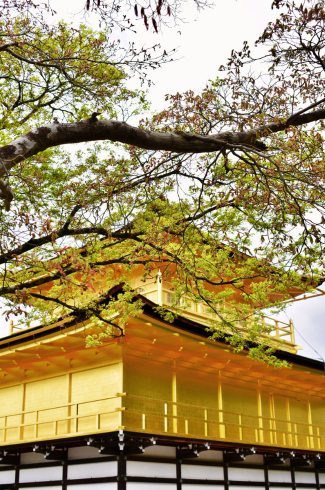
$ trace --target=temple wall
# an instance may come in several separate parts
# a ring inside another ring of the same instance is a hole
[[[230,377],[221,372],[206,372],[190,364],[186,368],[175,360],[164,358],[158,360],[149,355],[145,358],[127,354],[124,358],[124,388],[123,407],[122,424],[125,430],[193,437],[209,440],[221,440],[239,443],[317,450],[325,450],[325,402],[317,397],[307,397],[302,393],[297,400],[297,394],[288,390],[273,389],[261,387],[257,379],[249,382],[239,376]]]
[[[234,353],[226,345],[216,342],[204,341],[200,337],[183,332],[172,326],[168,327],[146,320],[132,320],[126,330],[126,334],[120,343],[113,342],[103,348],[86,350],[82,334],[72,340],[67,337],[51,337],[36,345],[31,342],[29,350],[20,348],[17,354],[18,361],[23,356],[34,355],[28,364],[14,364],[16,382],[7,386],[14,351],[4,352],[9,357],[7,371],[1,378],[0,393],[0,444],[5,445],[54,439],[60,440],[72,436],[111,432],[120,429],[127,431],[234,443],[325,452],[325,398],[322,386],[324,373],[299,366],[277,370],[249,359],[245,353]],[[71,351],[62,354],[62,345],[70,346]],[[71,342],[79,342],[72,351]],[[52,352],[59,348],[56,358]]]
[[[85,434],[98,431],[114,431],[120,424],[120,416],[121,398],[118,394],[122,392],[122,363],[113,364],[66,374],[34,381],[27,382],[14,386],[0,389],[0,443],[7,444],[21,442],[42,440],[50,438],[61,438],[73,434]]]
[[[140,354],[132,346],[124,347],[123,361],[116,363],[20,384],[0,389],[0,440],[2,444],[43,440],[50,438],[63,438],[71,435],[114,431],[121,427],[129,431],[174,435],[257,445],[264,445],[317,451],[325,449],[325,405],[322,398],[300,394],[298,400],[296,392],[262,387],[257,379],[248,381],[241,376],[230,376],[223,370],[207,372],[193,363],[175,360],[171,356],[158,357]]]

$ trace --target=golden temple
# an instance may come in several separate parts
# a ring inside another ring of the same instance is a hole
[[[271,487],[259,472],[260,483],[256,484],[257,472],[263,470],[266,476],[280,471],[280,481],[290,464],[290,488],[296,488],[297,478],[311,478],[313,483],[302,488],[322,488],[325,467],[325,376],[323,363],[297,355],[293,325],[262,317],[261,322],[268,325],[270,340],[281,340],[275,355],[292,366],[277,369],[251,359],[246,351],[237,352],[223,340],[211,340],[207,331],[210,313],[200,304],[189,302],[183,312],[171,323],[159,316],[156,306],[170,306],[174,288],[157,273],[157,279],[143,283],[136,276],[133,285],[144,305],[142,313],[128,321],[122,337],[109,339],[98,346],[86,349],[85,337],[95,331],[87,322],[68,317],[55,323],[40,325],[10,325],[10,334],[0,340],[0,488],[44,488],[51,485],[54,490],[87,490],[90,483],[98,489],[135,490],[147,485],[154,489],[178,490],[182,489],[233,490],[249,486],[252,478],[258,488],[267,490]],[[81,479],[82,465],[88,465],[88,470],[116,461],[115,475],[107,474],[104,479],[98,474]],[[237,483],[229,483],[230,473],[254,455],[263,458],[258,464],[240,472]],[[153,473],[133,476],[128,469],[138,464],[136,471],[140,472],[142,457],[155,464]],[[60,477],[53,481],[40,471],[44,464],[58,468],[62,461]],[[84,451],[78,460],[81,473],[70,481],[69,476],[77,462],[72,455],[76,449]],[[212,466],[223,471],[220,477],[203,478],[199,470],[209,472]],[[173,465],[172,476],[160,475],[161,464]],[[172,451],[176,446],[176,454],[160,459],[159,447]],[[110,290],[110,296],[115,297],[124,290],[122,284]],[[212,455],[212,460],[200,462],[203,453]],[[144,453],[157,448],[157,459]],[[182,472],[197,475],[195,479],[182,477]],[[292,299],[299,298],[301,291],[291,291]],[[193,458],[198,458],[198,470],[191,466]],[[275,465],[284,465],[282,470],[267,470]],[[270,485],[279,490],[289,486],[280,484]],[[26,482],[24,474],[31,474],[35,475]]]

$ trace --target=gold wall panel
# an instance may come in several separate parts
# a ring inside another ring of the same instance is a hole
[[[287,398],[277,395],[271,395],[270,400],[271,405],[271,409],[274,414],[276,421],[274,425],[276,430],[275,435],[275,441],[280,445],[287,445],[287,440],[286,436],[288,431],[288,426],[286,421],[287,419]]]
[[[123,415],[123,425],[138,427],[149,432],[164,432],[165,426],[165,418],[166,404],[172,402],[172,381],[173,377],[172,366],[163,364],[151,360],[150,363],[145,363],[133,356],[126,355],[124,359],[124,386],[123,391],[134,396],[123,398],[123,405],[127,411]]]
[[[71,385],[71,403],[81,403],[105,398],[109,396],[113,396],[116,393],[122,391],[122,363],[117,363],[115,364],[78,372],[72,374]]]
[[[307,401],[262,390],[256,378],[255,383],[242,380],[240,374],[231,378],[220,374],[179,367],[177,361],[169,364],[154,361],[147,357],[142,365],[129,361],[124,364],[124,390],[127,394],[123,399],[122,425],[126,430],[152,432],[169,435],[177,434],[213,440],[222,440],[256,445],[260,444],[273,446],[316,450],[321,449],[325,450],[325,438],[319,437],[325,433],[325,403],[318,399]],[[310,407],[310,415],[308,415],[308,402]]]
[[[206,373],[198,372],[192,369],[179,368],[176,373],[177,395],[177,416],[181,418],[178,424],[177,422],[178,430],[186,434],[190,433],[199,437],[203,434],[207,436],[217,438],[219,437],[218,388],[219,377],[215,375],[206,376]],[[209,433],[207,430],[207,421],[209,421]]]
[[[288,402],[290,413],[290,422],[292,433],[292,444],[295,446],[300,446],[309,447],[309,439],[308,412],[307,401],[305,400],[290,399]]]
[[[261,443],[268,444],[273,444],[273,431],[272,433],[273,425],[273,421],[271,411],[271,404],[270,399],[271,395],[262,391],[258,391],[257,395],[258,399],[258,403],[260,407],[260,411],[259,415],[263,416],[258,418],[259,431],[259,439]]]
[[[65,387],[66,380],[65,376],[60,376],[33,382],[26,383],[25,406],[25,411],[41,410],[55,406],[59,406],[65,404],[67,400],[66,396]],[[52,397],[55,393],[55,398]]]
[[[74,433],[86,434],[101,431],[117,430],[120,425],[121,413],[121,394],[123,387],[123,372],[121,362],[78,372],[71,373],[36,381],[27,382],[13,387],[0,389],[0,441],[7,444],[21,442],[66,437]]]
[[[19,385],[2,389],[0,391],[0,417],[9,413],[20,413],[22,409],[23,395],[24,386],[20,383]]]
[[[144,363],[143,360],[131,355],[126,355],[124,358],[123,366],[124,372],[124,391],[128,393],[135,393],[139,396],[150,396],[150,398],[172,401],[172,375],[173,369],[172,364],[168,365],[149,359]]]
[[[239,440],[244,440],[254,444],[259,442],[258,433],[256,430],[256,421],[258,417],[257,389],[253,390],[234,379],[232,380],[231,385],[229,379],[222,378],[221,382],[223,402],[224,417],[224,421],[226,425],[226,438],[229,438]]]

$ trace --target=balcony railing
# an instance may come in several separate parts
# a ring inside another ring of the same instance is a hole
[[[289,351],[294,353],[303,348],[295,344],[294,326],[292,319],[287,323],[262,314],[258,319],[253,313],[251,320],[260,325],[263,332],[262,337],[270,338],[276,342],[279,349]],[[160,281],[159,276],[157,281],[153,281],[142,285],[136,288],[139,293],[154,302],[160,305],[169,308],[174,302],[174,297],[175,291],[170,283]],[[216,314],[212,312],[210,308],[202,303],[193,302],[189,297],[184,296],[179,306],[182,310],[182,315],[206,326],[210,326],[210,319],[218,320]],[[236,322],[236,328],[244,333],[248,330],[243,321],[240,320]]]
[[[115,395],[90,401],[69,403],[58,405],[54,404],[51,408],[9,412],[0,418],[0,444],[13,444],[30,440],[34,442],[50,438],[60,438],[73,435],[85,435],[104,432],[118,428],[132,431],[198,437],[208,440],[217,438],[224,441],[252,444],[264,444],[283,447],[287,446],[298,449],[325,450],[325,426],[291,419],[250,414],[191,404],[175,402],[123,393],[116,393]],[[115,414],[114,419],[107,419],[108,414],[111,418]]]
[[[325,447],[325,426],[304,422],[290,418],[267,417],[262,415],[244,413],[191,404],[159,400],[147,397],[124,394],[122,422],[125,430],[136,431],[153,431],[162,433],[166,432],[186,436],[195,436],[207,439],[217,438],[225,441],[252,444],[263,444],[279,446],[288,446],[294,448],[306,448],[316,450],[320,450]]]
[[[255,323],[260,324],[262,333],[261,337],[268,338],[277,343],[277,348],[295,353],[303,348],[295,344],[294,328],[292,320],[287,323],[262,314],[258,320],[252,313],[252,319]],[[159,305],[169,308],[173,304],[175,292],[171,283],[166,281],[162,282],[161,277],[158,273],[157,281],[148,282],[135,288],[139,293]],[[192,301],[189,297],[184,296],[181,302],[182,315],[205,326],[210,326],[211,319],[218,320],[216,314],[206,305]],[[20,331],[24,331],[32,327],[41,325],[41,323],[36,321],[21,323],[14,325],[11,319],[9,326],[9,335]],[[247,328],[242,320],[236,321],[236,328],[244,334]]]

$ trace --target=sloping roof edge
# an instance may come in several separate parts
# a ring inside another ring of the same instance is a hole
[[[32,337],[35,340],[43,337],[48,334],[64,330],[78,324],[87,318],[73,318],[69,321],[68,319],[65,323],[58,325],[62,319],[52,325],[45,326],[43,325],[32,327],[21,332],[14,333],[6,337],[0,338],[0,350],[21,344]],[[144,304],[143,311],[145,315],[168,325],[199,336],[208,339],[211,334],[207,332],[206,327],[183,316],[179,316],[171,323],[163,319],[159,315],[154,309],[158,305],[140,294],[135,297],[142,300]],[[325,371],[325,364],[321,361],[316,360],[299,355],[279,350],[277,350],[274,355],[280,360],[284,360],[290,363],[320,371]],[[123,290],[123,284],[119,284],[111,289],[108,293],[105,299],[100,302],[109,302],[109,297],[114,296]],[[217,342],[227,344],[226,340],[221,338]]]

